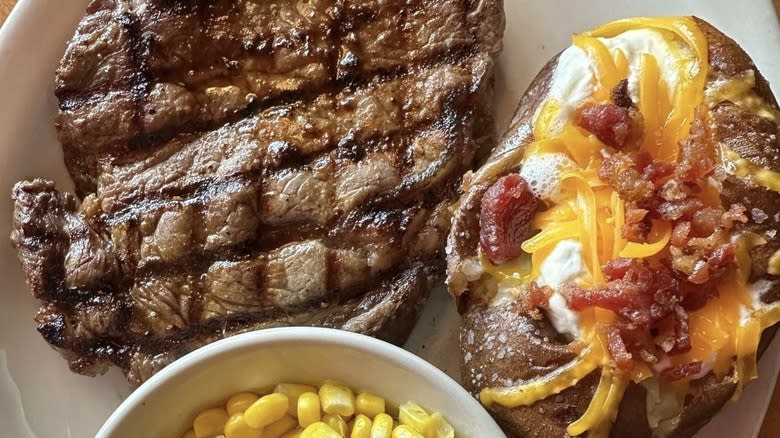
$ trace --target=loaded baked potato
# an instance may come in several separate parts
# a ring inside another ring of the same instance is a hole
[[[475,393],[509,434],[517,436],[691,436],[729,400],[738,398],[742,387],[756,376],[756,359],[780,318],[780,239],[776,236],[780,223],[780,112],[768,84],[739,45],[704,21],[692,17],[622,19],[573,37],[573,44],[544,67],[521,100],[509,130],[483,166],[466,177],[448,241],[448,286],[465,320],[461,335],[464,385]]]

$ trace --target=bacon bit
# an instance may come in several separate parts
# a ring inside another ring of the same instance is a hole
[[[632,242],[645,242],[651,229],[652,223],[648,215],[649,211],[644,209],[630,207],[626,209],[625,216],[625,224],[621,230],[623,237]]]
[[[693,230],[696,236],[710,236],[722,223],[724,214],[723,210],[709,207],[705,208],[695,212],[692,220]]]
[[[650,266],[646,261],[617,259],[605,264],[604,269],[608,281],[606,285],[595,287],[587,291],[575,286],[570,286],[564,291],[568,304],[573,310],[580,311],[590,307],[598,307],[611,310],[618,315],[618,319],[610,325],[608,334],[611,354],[617,363],[627,359],[623,350],[633,358],[656,357],[659,346],[663,354],[675,355],[685,353],[691,349],[688,321],[687,306],[683,305],[686,295],[696,293],[701,289],[685,281],[677,279],[666,266]],[[659,344],[650,333],[668,333]],[[700,294],[705,301],[710,297],[706,294]],[[699,304],[695,301],[691,300],[691,304]],[[620,343],[615,337],[619,335]]]
[[[700,107],[697,111],[693,122],[691,128],[689,137],[681,143],[680,155],[682,159],[676,170],[677,177],[684,181],[697,181],[706,178],[715,169],[715,159],[712,152],[714,149],[711,143],[711,138],[705,115],[706,110]]]
[[[707,261],[707,265],[712,275],[717,276],[726,271],[731,264],[735,263],[736,259],[736,249],[734,245],[730,243],[725,244],[721,244],[713,250]]]
[[[690,363],[673,366],[662,371],[661,376],[666,380],[671,382],[680,380],[700,373],[703,365],[701,361],[695,361]]]
[[[587,291],[576,288],[570,288],[566,297],[570,308],[577,311],[581,311],[589,307],[598,307],[614,311],[634,323],[641,325],[649,324],[650,318],[649,309],[652,303],[652,296],[641,289],[621,280],[617,280],[604,286],[596,287]]]
[[[730,230],[734,227],[736,223],[743,223],[743,224],[748,222],[748,218],[746,214],[747,208],[742,204],[732,204],[727,212],[723,213],[721,225],[727,230]]]
[[[681,248],[686,246],[690,235],[692,230],[691,222],[687,221],[682,221],[675,224],[670,241],[672,246],[680,247]]]
[[[670,179],[663,184],[658,193],[659,197],[664,200],[672,202],[675,201],[681,201],[685,199],[689,196],[690,192],[686,186],[675,179]]]
[[[634,106],[634,104],[631,98],[628,87],[628,79],[621,80],[611,91],[610,94],[611,99],[614,103],[616,105],[623,108],[630,108]]]
[[[644,179],[630,156],[621,152],[619,152],[606,157],[599,169],[599,176],[617,191],[621,198],[626,201],[631,201],[637,203],[641,203],[652,198],[654,193],[654,187],[652,183]]]
[[[642,169],[642,177],[646,180],[652,182],[656,188],[661,186],[666,179],[674,174],[675,170],[675,166],[673,164],[653,161],[649,154],[643,153],[643,159],[650,161],[638,168]],[[640,166],[639,159],[636,165]]]
[[[670,221],[676,221],[681,219],[691,220],[696,212],[702,209],[704,206],[703,202],[697,198],[687,198],[683,200],[670,202],[666,201],[659,204],[656,210],[659,215],[664,219]]]
[[[688,321],[688,315],[685,309],[679,305],[675,305],[674,309],[674,313],[672,313],[672,318],[674,322],[674,344],[671,350],[667,351],[670,355],[686,353],[691,350],[691,345]]]
[[[522,302],[522,308],[527,311],[531,311],[535,309],[549,309],[549,300],[554,292],[549,286],[540,286],[535,282],[531,282],[528,287],[527,291]]]
[[[537,209],[537,200],[531,191],[526,181],[518,174],[510,174],[501,178],[486,191],[482,199],[480,221],[480,242],[483,253],[494,263],[502,263],[518,257],[521,253],[521,244],[528,232],[533,217]]]
[[[618,258],[609,261],[601,267],[604,274],[608,280],[615,280],[623,278],[634,263],[633,259]]]
[[[609,326],[607,330],[607,334],[608,348],[612,357],[619,368],[626,370],[630,370],[633,366],[633,356],[628,350],[620,331],[616,326]]]
[[[644,221],[648,218],[649,211],[645,209],[637,208],[631,208],[625,212],[625,222],[632,224],[636,224],[640,223]]]
[[[578,123],[579,126],[594,134],[597,138],[607,145],[621,150],[625,145],[631,133],[632,127],[632,119],[629,108],[623,107],[613,104],[598,104],[585,107],[581,112]]]
[[[706,237],[696,237],[689,239],[688,246],[686,249],[689,253],[693,253],[704,256],[706,252],[714,250],[719,244],[729,241],[729,234],[723,228],[717,228],[712,234]]]
[[[697,260],[693,263],[693,267],[690,274],[687,278],[689,282],[699,285],[703,284],[709,281],[710,277],[709,268],[707,262],[702,260]]]

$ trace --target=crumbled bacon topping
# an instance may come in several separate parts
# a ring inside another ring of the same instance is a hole
[[[643,177],[641,170],[636,166],[636,162],[628,153],[618,152],[611,155],[604,160],[599,170],[599,176],[617,191],[621,198],[625,200],[630,200],[639,205],[646,203],[653,197],[654,189],[653,182]]]
[[[531,191],[526,181],[518,174],[510,174],[501,178],[486,191],[482,198],[480,220],[480,237],[481,249],[488,259],[495,263],[502,263],[518,257],[521,253],[521,244],[526,237],[533,217],[537,210],[537,200]]]
[[[584,108],[580,113],[578,125],[591,132],[601,141],[607,145],[618,149],[622,149],[631,135],[632,127],[634,123],[631,112],[636,110],[612,104],[596,104]]]
[[[707,206],[699,196],[713,171],[715,162],[712,153],[707,126],[699,112],[699,116],[692,126],[690,138],[681,143],[681,160],[676,164],[654,161],[648,154],[641,152],[617,152],[607,156],[599,170],[600,177],[612,186],[626,203],[625,223],[622,235],[629,241],[642,242],[646,240],[653,218],[670,222],[673,229],[669,256],[673,270],[684,274],[691,283],[701,285],[718,276],[734,261],[734,248],[730,241],[730,232],[736,225],[747,221],[746,208],[740,204],[731,205],[727,211],[719,207]]]
[[[608,327],[607,334],[608,348],[612,357],[620,369],[630,369],[634,366],[633,359],[633,355],[628,350],[619,329],[614,325]]]
[[[671,245],[677,247],[685,247],[691,234],[691,221],[681,221],[676,223],[673,229],[670,241]]]
[[[699,181],[709,176],[715,168],[715,164],[714,149],[711,143],[711,137],[704,112],[701,108],[697,110],[695,118],[691,128],[689,137],[681,143],[680,155],[681,159],[677,166],[676,173],[678,177],[683,181]]]
[[[669,381],[676,381],[699,374],[702,369],[702,361],[696,361],[686,364],[677,365],[666,369],[661,373],[663,378]]]
[[[640,113],[635,107],[628,90],[628,80],[623,80],[612,89],[610,95],[613,103],[599,104],[589,104],[580,110],[577,123],[581,127],[592,133],[603,143],[616,149],[620,150],[632,144],[641,136],[643,121]]]
[[[625,79],[621,81],[611,90],[610,95],[611,99],[617,106],[625,108],[630,108],[634,106],[634,104],[630,96],[628,85],[628,81],[629,80]]]
[[[628,208],[625,213],[625,224],[622,230],[623,237],[628,240],[634,242],[645,242],[651,229],[652,222],[651,221],[648,210],[640,208]]]
[[[676,276],[674,272],[665,266],[650,266],[649,261],[639,260],[618,259],[609,262],[602,268],[609,281],[604,285],[585,290],[576,286],[569,286],[565,294],[569,305],[573,310],[582,311],[589,307],[598,307],[611,310],[617,314],[618,319],[607,328],[608,346],[613,358],[618,366],[625,369],[632,368],[633,364],[629,358],[640,358],[644,360],[655,360],[661,354],[674,355],[689,351],[691,347],[687,313],[684,302],[688,294],[697,294],[696,290],[686,285],[686,281]],[[664,335],[652,337],[652,333],[659,333]]]
[[[529,312],[530,312],[534,309],[549,309],[549,300],[553,293],[553,290],[548,286],[540,286],[535,282],[531,282],[528,286],[526,293],[522,302],[522,308]]]
[[[674,164],[656,161],[647,153],[623,148],[622,134],[631,104],[619,90],[612,90],[616,104],[585,107],[579,125],[591,131],[601,140],[619,151],[606,154],[599,170],[599,176],[618,193],[625,203],[625,224],[621,234],[629,241],[646,242],[654,221],[665,221],[671,225],[672,232],[669,246],[651,260],[612,259],[602,267],[607,283],[585,290],[575,285],[567,286],[564,294],[570,307],[579,312],[591,306],[612,310],[617,316],[616,320],[601,329],[606,336],[610,353],[618,367],[629,370],[637,360],[655,364],[662,357],[682,354],[691,350],[688,313],[705,305],[717,292],[718,279],[736,262],[736,251],[731,239],[732,232],[738,224],[747,222],[746,209],[742,204],[729,205],[727,210],[717,205],[706,205],[702,195],[715,167],[712,144],[703,112],[698,112],[689,137],[680,144],[680,160]],[[668,368],[662,376],[669,380],[677,380],[698,374],[701,370],[701,361]]]

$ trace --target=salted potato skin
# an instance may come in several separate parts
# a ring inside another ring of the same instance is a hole
[[[487,387],[504,386],[547,374],[573,359],[574,355],[546,319],[535,319],[515,303],[490,306],[486,303],[491,294],[480,280],[478,249],[479,245],[479,214],[482,195],[492,183],[505,174],[518,170],[524,147],[533,140],[532,125],[536,109],[545,99],[557,61],[557,56],[541,70],[521,100],[509,128],[484,165],[464,179],[463,192],[448,240],[448,287],[455,296],[463,319],[460,340],[463,355],[462,376],[465,387],[475,394]],[[595,371],[575,386],[530,406],[511,408],[494,405],[488,408],[510,437],[566,438],[566,426],[584,413],[598,383],[599,371]],[[774,171],[780,171],[780,126],[725,101],[710,111],[710,133],[715,144],[721,142],[745,158]],[[780,226],[780,194],[726,174],[721,168],[714,173],[723,186],[721,195],[724,205],[743,203],[748,209],[749,222],[741,228],[764,236],[773,235]],[[717,413],[732,396],[736,386],[732,375],[719,380],[711,373],[692,383],[679,424],[667,437],[690,437]],[[711,69],[709,81],[733,77],[752,69],[756,78],[755,93],[776,109],[778,105],[767,82],[758,71],[750,58],[736,43],[708,23],[696,18],[708,41]],[[646,392],[643,386],[631,383],[626,391],[610,436],[653,437],[646,415]],[[764,279],[774,282],[762,298],[767,303],[780,300],[780,281],[767,273],[768,258],[780,247],[780,236],[766,239],[768,244],[750,250],[753,262],[751,281]],[[764,331],[758,355],[763,352],[776,331],[776,326]]]

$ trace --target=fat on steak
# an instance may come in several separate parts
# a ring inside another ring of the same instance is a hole
[[[59,109],[57,129],[76,194],[58,191],[50,180],[40,179],[18,182],[11,193],[15,206],[12,239],[32,293],[43,303],[35,318],[41,335],[64,355],[73,371],[93,375],[115,364],[136,385],[181,355],[224,336],[267,327],[302,325],[336,327],[402,343],[411,329],[432,285],[443,273],[443,245],[452,219],[449,209],[463,172],[471,168],[477,152],[491,145],[493,130],[491,101],[494,58],[500,49],[504,20],[501,0],[253,0],[218,1],[160,0],[96,0],[91,3],[67,49],[55,78]]]

